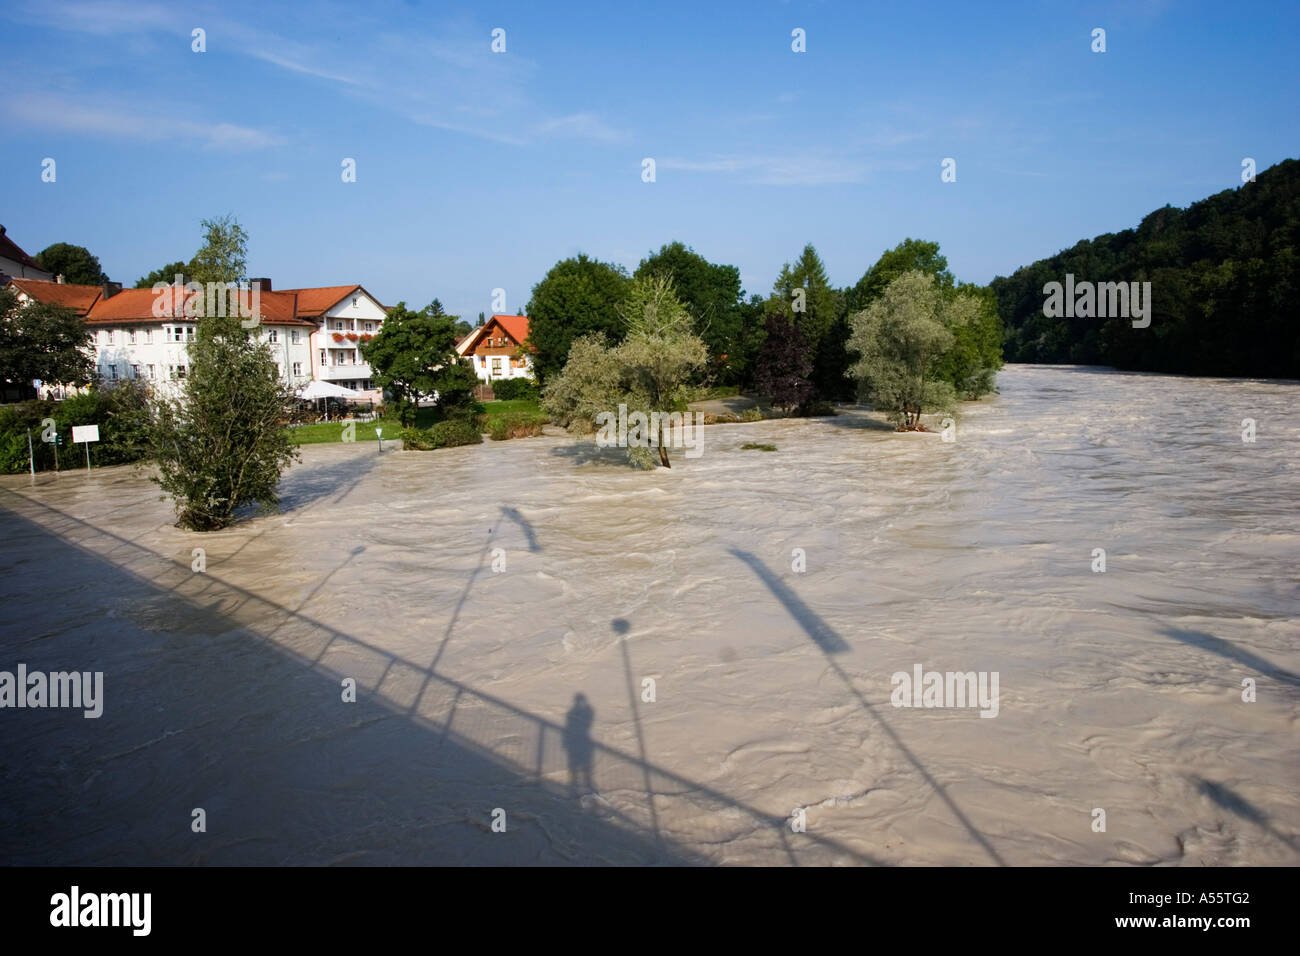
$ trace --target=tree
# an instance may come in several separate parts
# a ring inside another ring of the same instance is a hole
[[[892,281],[907,272],[918,271],[933,276],[939,289],[946,293],[954,289],[954,278],[948,267],[946,258],[939,253],[939,243],[907,238],[903,242],[882,254],[875,264],[868,268],[862,277],[849,294],[849,307],[853,312],[865,309],[872,301],[881,296]]]
[[[135,284],[135,289],[150,289],[159,282],[174,284],[176,275],[181,275],[181,285],[187,284],[192,278],[192,264],[178,261],[159,268],[138,280]]]
[[[584,334],[602,333],[615,342],[621,340],[625,331],[624,322],[619,308],[627,292],[629,278],[622,267],[590,259],[584,253],[556,264],[534,288],[526,310],[529,320],[528,344],[534,349],[534,370],[541,384],[563,368],[573,341]]]
[[[945,299],[932,276],[914,270],[894,279],[879,298],[850,319],[853,330],[849,345],[862,356],[850,370],[863,384],[877,409],[885,411],[900,430],[925,430],[920,421],[921,414],[947,410],[955,403],[952,385],[935,377],[933,368],[955,339],[948,325],[957,324],[965,318],[947,314],[950,310],[971,308],[973,300],[964,298],[960,306]]]
[[[812,363],[808,356],[807,344],[797,325],[781,313],[772,313],[766,319],[766,337],[759,355],[755,376],[755,385],[760,392],[769,396],[773,406],[787,412],[808,400],[813,391],[808,377],[812,370]]]
[[[191,280],[202,283],[215,282],[224,283],[239,282],[246,278],[248,235],[232,214],[217,218],[200,220],[204,232],[204,242],[190,263]]]
[[[454,328],[459,340],[463,340],[473,329],[468,321],[461,319],[454,322]]]
[[[12,287],[2,287],[0,291],[0,379],[21,389],[29,388],[34,380],[77,386],[86,385],[95,380],[95,365],[84,323],[74,311],[60,306],[35,302],[20,306]]]
[[[55,243],[38,253],[34,258],[39,267],[56,275],[62,275],[66,283],[84,285],[102,285],[110,281],[108,277],[102,270],[100,261],[84,247],[65,243]]]
[[[810,355],[815,352],[823,337],[834,321],[836,310],[835,292],[829,285],[824,266],[812,244],[807,244],[793,264],[785,263],[774,285],[772,298],[769,302],[769,311],[779,311],[795,321],[808,344]]]
[[[734,380],[736,367],[730,361],[735,354],[741,331],[742,290],[739,270],[736,266],[713,264],[678,240],[665,245],[641,261],[632,277],[637,278],[660,276],[671,279],[677,297],[695,319],[694,333],[705,342],[715,363],[719,366],[724,379]]]
[[[218,530],[230,524],[239,507],[254,503],[268,510],[278,504],[278,484],[281,473],[299,455],[284,425],[296,396],[290,386],[278,377],[270,347],[240,326],[238,318],[208,316],[199,320],[194,341],[188,345],[189,371],[179,399],[159,398],[150,440],[159,474],[153,479],[174,499],[180,527],[196,531]]]
[[[455,328],[457,317],[434,314],[435,301],[418,312],[407,308],[404,301],[391,308],[380,330],[371,341],[360,345],[362,356],[371,364],[377,384],[392,395],[403,426],[414,425],[420,399],[439,390],[439,369],[460,364],[455,349],[458,339]],[[447,371],[443,386],[455,392],[462,380],[459,373]]]
[[[684,404],[692,377],[707,365],[708,346],[693,333],[694,319],[674,294],[672,281],[662,276],[645,276],[631,283],[621,317],[628,331],[624,341],[611,348],[600,333],[583,336],[574,343],[566,366],[543,388],[542,407],[573,432],[590,433],[598,413],[611,412],[621,404],[644,413],[677,411]],[[658,433],[650,438],[658,447],[660,465],[671,467],[666,448],[663,418],[658,418]],[[651,456],[647,447],[628,447],[629,460],[639,466],[651,466]]]

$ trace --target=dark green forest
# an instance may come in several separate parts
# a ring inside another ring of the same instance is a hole
[[[1218,193],[1182,209],[1167,205],[1148,214],[1137,228],[1099,236],[992,281],[991,285],[1004,326],[1004,357],[1008,362],[1110,365],[1122,369],[1205,375],[1300,378],[1300,160],[1288,159],[1258,174],[1255,181]],[[1133,328],[1128,318],[1049,318],[1043,314],[1045,283],[1063,282],[1068,272],[1077,281],[1151,282],[1152,312],[1149,328]]]

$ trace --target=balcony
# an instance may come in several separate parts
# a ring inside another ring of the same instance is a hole
[[[357,379],[368,379],[373,377],[369,363],[361,362],[353,364],[340,364],[320,366],[318,371],[321,379],[327,381],[335,381]]]

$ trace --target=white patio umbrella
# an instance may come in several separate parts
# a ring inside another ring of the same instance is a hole
[[[324,399],[330,397],[351,398],[360,396],[357,391],[328,382],[317,380],[313,380],[297,390],[298,396],[305,400],[311,400]]]

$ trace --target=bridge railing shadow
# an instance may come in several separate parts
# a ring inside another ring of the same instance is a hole
[[[3,507],[80,550],[111,563],[118,572],[170,594],[197,613],[220,617],[213,627],[240,628],[296,663],[338,682],[351,676],[374,704],[423,728],[442,746],[485,758],[551,797],[570,797],[572,729],[565,724],[526,710],[492,694],[440,673],[436,668],[392,652],[219,577],[214,571],[195,575],[187,561],[178,561],[28,497],[0,488]],[[881,861],[835,838],[811,831],[791,837],[787,810],[766,809],[594,739],[591,746],[592,793],[581,796],[584,811],[663,848],[680,862],[722,862],[727,844],[742,840],[750,857],[818,864],[834,862],[877,864]],[[592,859],[601,859],[600,847],[591,847]]]

